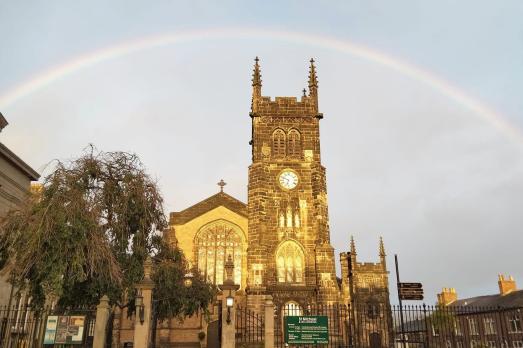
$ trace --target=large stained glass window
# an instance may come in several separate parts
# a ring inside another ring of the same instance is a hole
[[[285,241],[279,248],[276,255],[277,273],[279,283],[303,283],[304,259],[303,251],[297,243],[293,241]]]
[[[198,234],[195,241],[197,257],[198,267],[201,273],[211,282],[217,285],[221,285],[225,279],[226,275],[224,266],[229,254],[233,257],[234,267],[233,277],[236,284],[241,284],[242,256],[242,243],[240,235],[233,225],[229,224],[223,220],[221,222],[215,223],[203,228]]]

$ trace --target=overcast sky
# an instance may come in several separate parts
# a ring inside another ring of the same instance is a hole
[[[385,239],[392,284],[394,280],[393,254],[398,253],[403,281],[423,281],[430,304],[442,287],[455,287],[460,298],[497,292],[497,273],[512,274],[523,288],[523,38],[523,1],[510,1],[375,1],[304,1],[273,2],[223,1],[14,1],[0,0],[0,110],[11,124],[0,135],[2,141],[41,173],[53,158],[65,159],[80,155],[89,142],[104,150],[135,151],[161,186],[168,211],[181,210],[219,191],[216,183],[223,177],[228,193],[246,202],[247,170],[250,160],[250,82],[254,56],[261,57],[264,96],[299,96],[306,83],[309,57],[317,58],[320,107],[325,116],[321,123],[322,160],[327,169],[332,244],[338,253],[348,249],[349,235],[354,235],[361,260],[376,261],[379,235]],[[119,44],[201,31],[198,39],[137,49],[105,59],[93,52],[108,52]],[[21,86],[34,86],[36,78],[94,53],[94,60],[22,93],[12,93]],[[425,78],[381,63],[386,60],[417,69],[448,83],[454,89],[436,87]],[[460,93],[469,95],[475,104],[489,108],[511,131],[495,126],[493,121],[455,96]],[[375,59],[327,43],[335,40],[360,47],[384,59]],[[212,35],[225,30],[224,36]]]

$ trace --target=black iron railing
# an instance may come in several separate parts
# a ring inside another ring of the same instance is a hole
[[[236,310],[236,344],[240,347],[263,347],[265,327],[263,315],[260,314],[246,308],[238,306]]]
[[[48,308],[37,310],[33,309],[30,305],[16,305],[10,307],[6,306],[0,307],[0,347],[3,348],[34,348],[43,347],[47,320],[48,316],[53,315],[59,316],[72,315],[85,316],[85,320],[83,328],[82,343],[74,346],[79,348],[84,347],[92,347],[96,314],[96,310],[91,308],[70,308],[64,309]]]

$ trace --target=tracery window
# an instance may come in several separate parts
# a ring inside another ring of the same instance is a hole
[[[291,129],[288,134],[288,155],[293,158],[300,158],[301,156],[301,140],[300,133],[295,129]]]
[[[285,157],[286,153],[286,136],[283,130],[279,129],[277,129],[273,134],[272,143],[273,147],[272,151],[274,156],[277,158],[281,158]]]
[[[241,284],[242,256],[242,242],[240,234],[236,231],[234,227],[225,222],[220,222],[206,227],[198,233],[195,242],[198,266],[199,270],[208,280],[214,284],[219,285],[223,284],[226,276],[224,266],[227,259],[228,255],[232,256],[234,264],[233,278],[236,284]]]
[[[283,283],[303,283],[304,257],[303,251],[297,243],[293,241],[285,241],[280,247],[277,252],[276,256],[277,270],[278,282]]]

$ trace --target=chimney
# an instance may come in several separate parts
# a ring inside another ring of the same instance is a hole
[[[6,120],[2,114],[1,112],[0,115],[0,133],[4,127],[5,128],[8,124],[7,120]]]
[[[458,299],[457,294],[455,288],[443,288],[441,293],[437,294],[438,304],[442,306],[446,306],[454,302]]]
[[[507,280],[504,276],[505,275],[499,274],[498,277],[498,282],[500,294],[501,296],[508,294],[513,291],[517,290],[516,286],[516,282],[512,276],[509,276]]]

